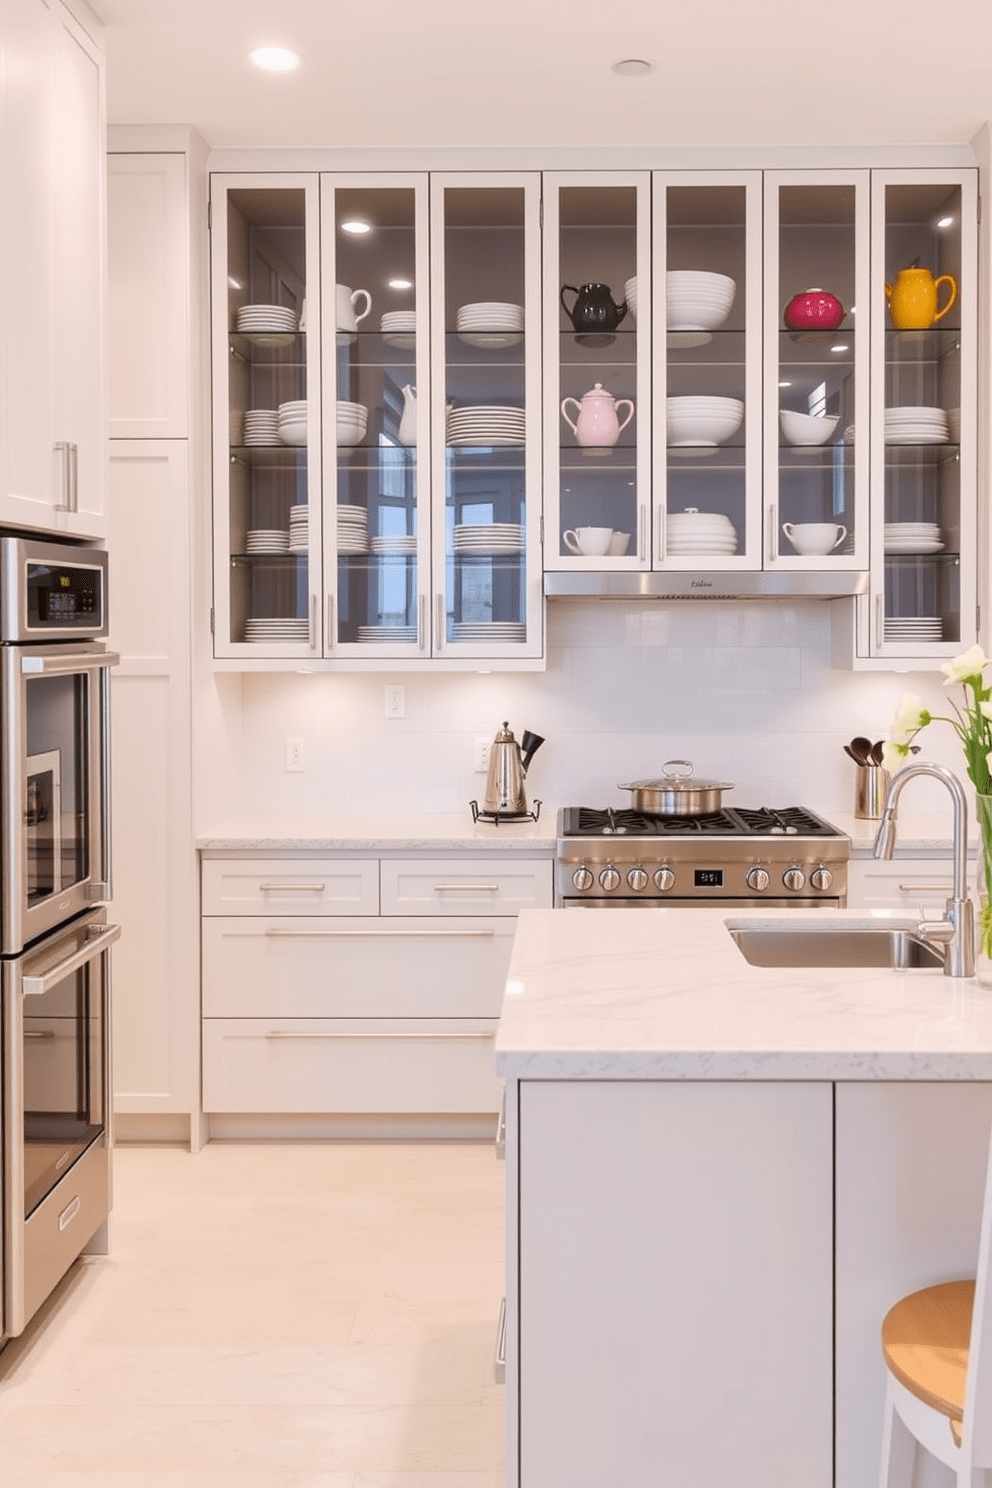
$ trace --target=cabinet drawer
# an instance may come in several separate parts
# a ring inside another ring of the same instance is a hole
[[[447,860],[383,860],[381,864],[382,913],[387,914],[409,914],[438,912],[448,915],[516,915],[524,908],[553,906],[553,874],[551,861],[527,860],[519,861],[458,858]]]
[[[850,861],[848,867],[848,907],[861,910],[885,909],[902,910],[918,915],[921,906],[939,912],[953,890],[953,868],[949,858],[931,860],[879,861],[872,859]],[[973,875],[973,865],[969,863],[969,886]]]
[[[495,1020],[440,1020],[236,1019],[207,1019],[203,1026],[203,1108],[208,1113],[496,1113],[501,1090],[494,1071]]]
[[[205,859],[202,866],[202,908],[205,915],[342,915],[377,914],[379,907],[379,860],[316,859],[312,860],[273,859],[269,861]]]
[[[258,918],[217,917],[203,921],[203,1009],[205,1017],[499,1017],[515,927],[513,920],[390,919]]]

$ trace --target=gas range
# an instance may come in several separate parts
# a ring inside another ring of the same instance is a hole
[[[657,815],[627,809],[568,807],[559,813],[556,861],[556,902],[563,907],[697,906],[713,903],[726,908],[762,905],[770,907],[845,906],[850,838],[807,808],[726,808],[696,815]]]

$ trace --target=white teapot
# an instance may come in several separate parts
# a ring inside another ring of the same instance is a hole
[[[408,384],[401,389],[404,400],[404,404],[398,428],[398,439],[400,444],[404,446],[414,446],[417,442],[417,392],[416,388]]]
[[[599,382],[579,400],[567,396],[562,402],[560,411],[575,435],[580,446],[608,448],[616,444],[620,433],[630,422],[634,413],[634,405],[631,399],[615,399]],[[573,405],[577,411],[575,422],[569,417],[567,405]],[[628,411],[626,417],[620,423],[619,411],[626,405]]]

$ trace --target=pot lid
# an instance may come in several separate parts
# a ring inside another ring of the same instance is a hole
[[[663,765],[664,775],[659,779],[647,779],[618,785],[617,789],[631,789],[672,790],[679,792],[718,790],[729,790],[734,788],[733,783],[706,780],[694,777],[692,762],[685,760],[669,760]]]

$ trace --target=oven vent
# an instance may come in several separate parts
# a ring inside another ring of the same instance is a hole
[[[647,599],[663,601],[736,600],[752,599],[785,600],[808,598],[843,598],[868,592],[868,572],[861,570],[828,570],[811,571],[785,570],[764,571],[626,572],[546,572],[543,578],[546,597],[586,597],[600,599]]]

